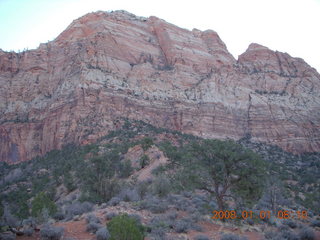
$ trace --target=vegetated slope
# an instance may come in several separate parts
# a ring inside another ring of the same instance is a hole
[[[149,228],[147,235],[152,237],[168,233],[198,231],[201,224],[209,219],[212,211],[220,209],[216,196],[205,189],[201,182],[210,183],[212,180],[205,169],[200,168],[202,155],[194,155],[194,148],[205,155],[213,149],[203,149],[197,144],[203,142],[201,138],[166,129],[158,128],[140,121],[132,121],[125,119],[118,119],[118,129],[109,133],[94,144],[83,146],[68,145],[61,150],[55,150],[33,160],[15,165],[1,164],[1,213],[7,225],[8,212],[22,220],[32,215],[40,223],[46,222],[49,214],[63,225],[63,221],[69,221],[93,210],[93,204],[99,204],[100,208],[116,206],[123,202],[127,202],[125,209],[133,209],[135,213],[143,214],[145,210],[151,214],[144,222]],[[298,224],[311,224],[311,218],[319,214],[319,154],[306,154],[297,156],[274,147],[250,142],[249,139],[243,139],[239,142],[264,156],[265,168],[264,172],[252,173],[252,176],[259,176],[267,183],[263,185],[244,185],[234,191],[230,189],[226,192],[230,197],[223,198],[223,204],[226,209],[249,210],[257,211],[262,210],[306,210],[309,216],[309,220],[293,220]],[[243,148],[228,141],[209,141],[210,146],[218,149],[217,155],[232,157],[227,162],[244,153],[248,153]],[[272,218],[263,220],[253,220],[261,232],[261,226],[286,226],[287,222]],[[162,158],[166,158],[165,163],[148,172],[148,179],[139,180],[139,174]],[[230,168],[232,178],[236,179],[246,168]],[[262,191],[258,198],[247,199],[250,194],[247,190],[253,187],[256,192]],[[57,207],[54,213],[43,212],[43,206],[49,207],[53,202]],[[230,224],[247,225],[248,221],[230,220]],[[171,212],[174,208],[180,217],[167,216],[167,211]],[[216,159],[216,164],[211,165],[218,168],[221,163]]]
[[[95,141],[115,129],[114,120],[121,117],[144,121],[159,127],[163,127],[207,138],[226,138],[239,139],[249,134],[253,140],[279,146],[283,149],[296,153],[320,151],[320,118],[319,114],[320,90],[320,75],[301,59],[292,57],[286,53],[276,52],[257,44],[251,44],[238,60],[234,59],[216,32],[211,30],[203,31],[182,29],[155,17],[141,18],[123,11],[107,13],[102,11],[88,14],[76,20],[53,41],[43,44],[37,49],[17,53],[0,51],[0,160],[12,163],[28,160],[69,144],[87,144]]]

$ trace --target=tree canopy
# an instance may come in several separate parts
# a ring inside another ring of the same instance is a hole
[[[259,156],[259,155],[250,150],[246,149],[232,140],[223,141],[217,140],[202,140],[204,141],[191,143],[191,152],[193,159],[197,161],[199,165],[198,169],[199,176],[197,180],[201,188],[207,190],[215,196],[220,209],[224,208],[223,198],[230,196],[230,193],[234,193],[248,203],[251,203],[259,199],[262,193],[265,173],[265,163]]]
[[[180,169],[170,176],[177,184],[180,188],[193,189],[198,188],[206,190],[216,198],[218,206],[221,210],[225,208],[225,198],[230,197],[241,201],[249,205],[255,202],[261,197],[264,186],[264,181],[266,174],[266,165],[264,160],[256,153],[231,140],[224,141],[218,140],[207,140],[193,140],[186,144],[179,147],[173,146],[169,143],[165,143],[162,147],[170,161],[170,167],[173,169]]]

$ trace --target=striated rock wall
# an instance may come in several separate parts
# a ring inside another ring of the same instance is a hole
[[[301,59],[294,58],[285,53],[276,52],[254,43],[236,60],[228,51],[216,32],[182,29],[155,17],[141,18],[123,11],[117,11],[110,13],[102,12],[90,13],[76,20],[52,42],[41,44],[39,48],[21,53],[6,52],[0,51],[0,160],[12,163],[27,160],[69,143],[84,144],[92,142],[117,127],[117,118],[122,117],[143,120],[158,126],[174,129],[208,138],[230,138],[237,139],[250,135],[254,140],[277,145],[286,150],[297,153],[320,151],[320,75]]]

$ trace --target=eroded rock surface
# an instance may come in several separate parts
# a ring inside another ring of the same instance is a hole
[[[12,163],[27,160],[69,143],[84,144],[93,142],[117,127],[117,118],[122,117],[146,121],[157,126],[174,129],[208,138],[228,138],[237,139],[250,135],[254,140],[277,145],[286,150],[297,153],[320,151],[320,75],[301,59],[292,57],[285,53],[276,52],[254,43],[236,60],[228,51],[216,32],[209,30],[203,32],[195,29],[190,31],[175,26],[155,17],[142,18],[123,11],[117,11],[112,13],[102,12],[90,13],[76,20],[52,42],[41,44],[38,49],[19,53],[0,51],[0,160]]]

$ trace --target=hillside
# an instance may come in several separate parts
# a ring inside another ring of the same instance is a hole
[[[100,228],[118,214],[125,213],[141,222],[145,227],[146,239],[221,239],[227,239],[228,234],[235,234],[250,239],[282,239],[286,236],[292,236],[288,239],[317,239],[301,237],[312,233],[319,234],[319,195],[320,191],[319,172],[319,154],[305,154],[297,156],[283,151],[279,148],[263,144],[254,143],[244,138],[239,141],[240,145],[226,141],[211,141],[212,147],[219,146],[219,152],[224,152],[225,156],[233,156],[232,150],[239,156],[243,155],[249,158],[255,153],[240,146],[246,146],[262,156],[263,172],[251,174],[264,180],[259,187],[246,185],[234,191],[230,188],[227,192],[229,196],[223,200],[225,209],[236,209],[239,215],[243,211],[252,211],[257,214],[262,211],[271,211],[275,213],[281,211],[307,211],[308,218],[300,218],[295,213],[291,219],[280,219],[274,216],[267,218],[227,219],[223,220],[211,219],[213,210],[221,210],[214,194],[204,188],[198,180],[211,181],[206,169],[199,168],[203,162],[197,152],[203,139],[176,131],[155,127],[140,121],[133,121],[126,119],[117,119],[118,129],[99,139],[96,143],[83,146],[68,145],[61,150],[54,150],[41,157],[15,165],[2,164],[0,179],[2,230],[10,224],[24,234],[20,239],[39,239],[39,232],[34,232],[30,238],[25,235],[30,227],[30,220],[23,220],[32,217],[36,228],[45,229],[47,222],[64,228],[64,236],[76,239],[95,239],[94,228]],[[254,194],[254,198],[250,200],[247,190],[251,188],[259,195]],[[236,169],[232,169],[233,177],[242,173]],[[34,203],[44,195],[41,205]],[[50,212],[43,211],[40,206],[46,206]],[[220,147],[224,145],[229,147],[224,150]],[[203,154],[211,150],[205,148]],[[93,214],[99,218],[90,217]]]

